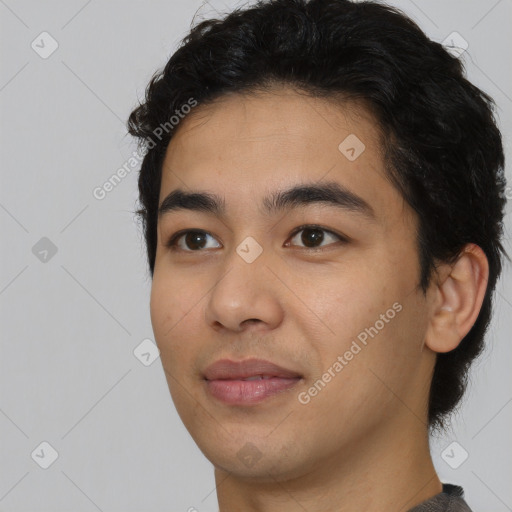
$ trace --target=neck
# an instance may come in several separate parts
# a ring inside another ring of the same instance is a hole
[[[392,421],[388,428],[379,430],[352,445],[332,453],[329,459],[318,460],[310,467],[304,468],[299,477],[289,478],[274,475],[263,482],[240,477],[219,468],[215,469],[219,512],[295,512],[302,509],[311,512],[354,512],[363,510],[367,512],[405,512],[442,491],[442,485],[435,471],[430,454],[427,428],[414,416],[409,414],[408,423]]]

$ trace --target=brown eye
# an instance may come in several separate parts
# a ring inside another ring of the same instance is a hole
[[[310,248],[318,248],[326,245],[330,245],[329,243],[321,245],[324,241],[331,242],[343,241],[344,239],[340,236],[330,231],[320,227],[312,226],[300,227],[300,230],[296,231],[291,240],[293,246],[303,244],[303,247]]]
[[[302,230],[301,241],[307,247],[315,247],[323,242],[324,236],[323,231],[319,229],[315,228],[309,228]]]
[[[167,246],[175,250],[177,248],[186,252],[196,252],[206,248],[212,248],[208,244],[208,237],[213,238],[209,233],[199,230],[187,230],[176,234],[172,237]]]
[[[206,238],[204,233],[194,232],[190,232],[184,235],[184,242],[185,246],[193,250],[203,249],[206,244]]]

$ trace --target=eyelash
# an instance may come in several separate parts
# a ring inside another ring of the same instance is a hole
[[[169,249],[176,252],[178,251],[190,253],[204,252],[204,249],[194,250],[188,250],[182,249],[177,246],[177,242],[185,235],[189,233],[197,233],[204,234],[214,237],[206,231],[199,229],[184,229],[186,230],[181,230],[171,236],[165,245]],[[298,227],[290,234],[289,238],[294,238],[297,234],[306,229],[312,229],[325,232],[338,238],[340,243],[348,243],[348,238],[341,235],[321,226],[312,224],[308,224],[306,225],[302,225]],[[309,251],[321,251],[325,247],[337,244],[335,241],[325,246],[313,247],[311,248],[299,246],[301,249],[305,249]]]

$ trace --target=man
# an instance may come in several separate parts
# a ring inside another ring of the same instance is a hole
[[[491,314],[492,293],[501,270],[504,197],[503,149],[490,98],[464,78],[462,64],[400,12],[378,3],[341,0],[273,0],[233,12],[224,20],[208,20],[195,27],[161,72],[149,83],[145,101],[130,115],[129,128],[147,152],[140,171],[139,190],[152,283],[151,320],[170,391],[180,417],[202,452],[214,465],[220,511],[468,511],[461,487],[439,481],[429,453],[429,430],[442,427],[463,394],[470,362],[480,353]]]

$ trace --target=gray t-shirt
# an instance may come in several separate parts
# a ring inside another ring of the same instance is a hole
[[[456,485],[443,483],[443,487],[442,492],[425,501],[411,509],[407,512],[472,512],[463,497],[464,495],[462,487]]]

